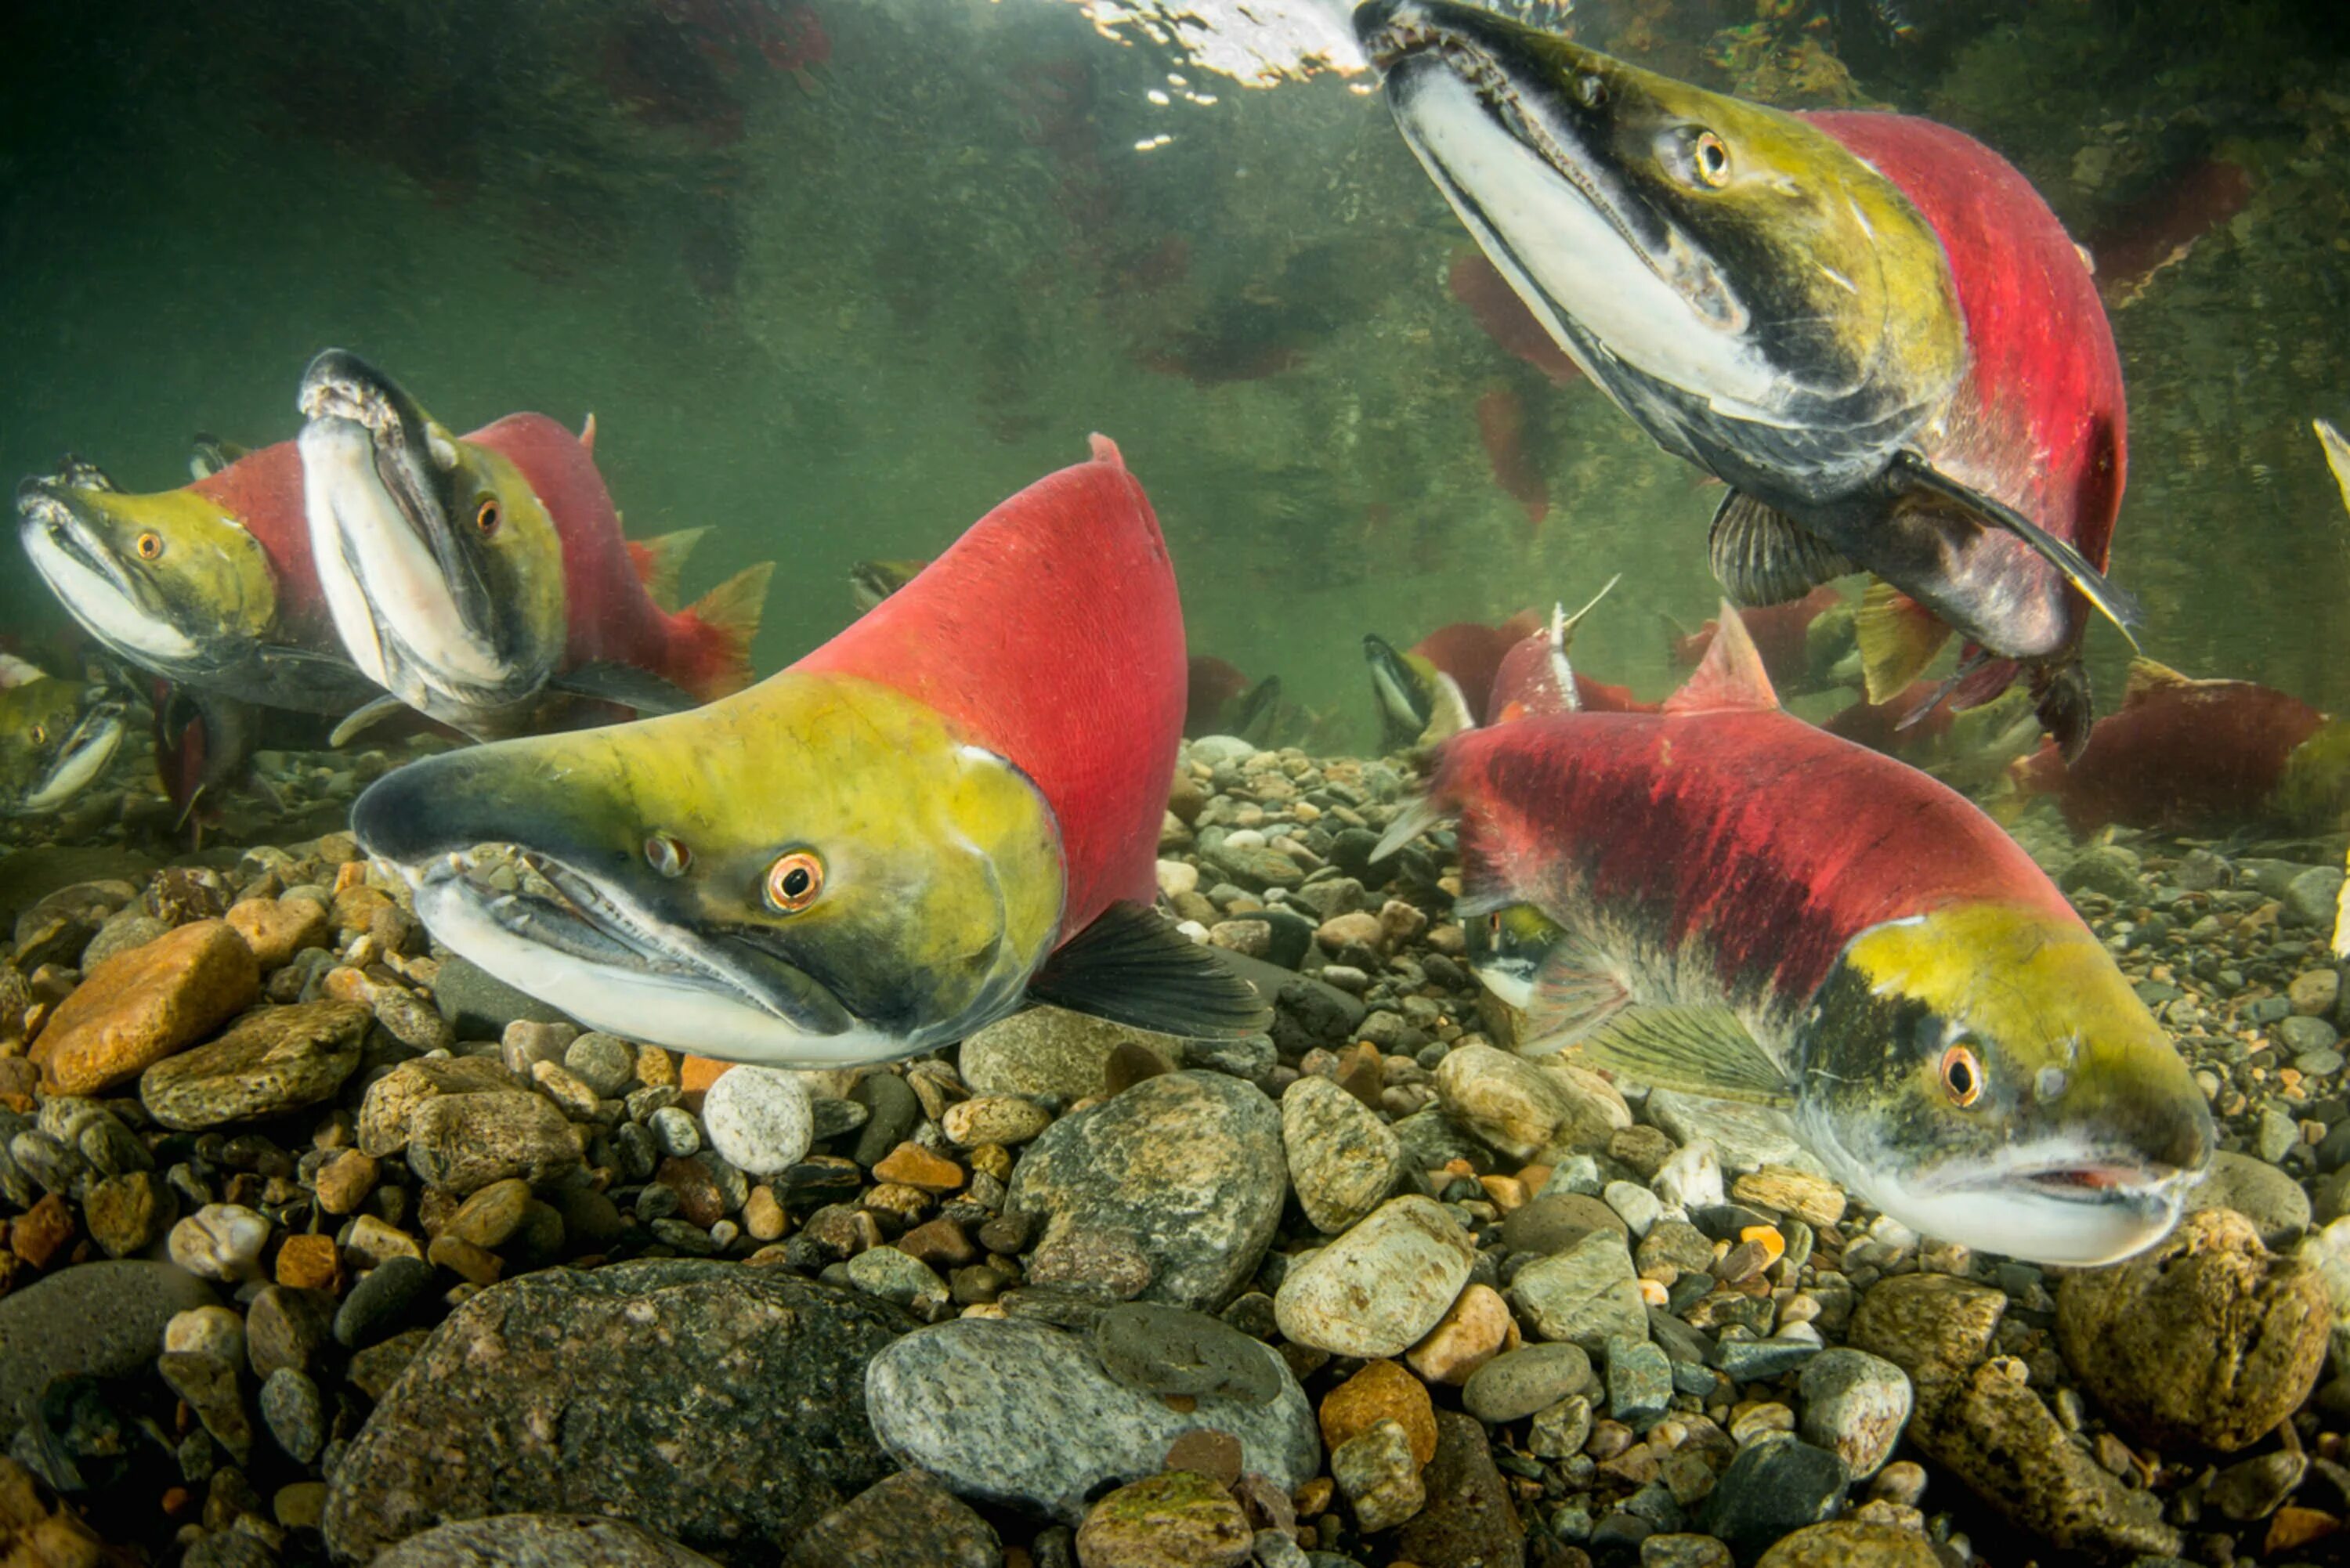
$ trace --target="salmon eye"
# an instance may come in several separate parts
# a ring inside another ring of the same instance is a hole
[[[485,536],[494,534],[501,520],[500,509],[494,497],[484,496],[478,504],[475,520],[477,530]]]
[[[1608,95],[1607,86],[1601,78],[1593,74],[1586,74],[1579,78],[1576,85],[1578,96],[1586,108],[1596,110],[1605,107]]]
[[[136,552],[142,560],[154,561],[163,554],[163,542],[159,534],[150,531],[141,533],[137,538],[135,544]]]
[[[663,877],[673,878],[683,875],[691,863],[691,850],[681,840],[668,833],[657,833],[645,839],[643,851],[650,867]]]
[[[35,724],[31,729],[29,737],[33,745],[38,747],[45,745],[47,739],[47,732],[45,725]]]
[[[1953,1044],[1946,1049],[1941,1059],[1940,1069],[1943,1083],[1953,1103],[1961,1107],[1970,1106],[1981,1097],[1983,1085],[1982,1073],[1976,1054],[1964,1045]]]
[[[771,867],[765,877],[764,891],[768,906],[778,913],[795,913],[811,905],[820,894],[826,878],[822,858],[811,850],[795,850],[780,857]]]
[[[1718,135],[1711,131],[1702,131],[1696,137],[1691,149],[1691,162],[1699,180],[1707,186],[1718,189],[1727,184],[1731,175],[1731,158],[1729,149]]]

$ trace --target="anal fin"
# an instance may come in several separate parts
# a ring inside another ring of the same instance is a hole
[[[1584,1054],[1593,1064],[1621,1073],[1654,1086],[1724,1099],[1783,1106],[1792,1104],[1792,1092],[1783,1071],[1771,1060],[1734,1012],[1720,1006],[1644,1006],[1624,1010],[1580,1042]]]
[[[1855,615],[1855,632],[1867,701],[1880,704],[1889,701],[1920,677],[1950,636],[1949,628],[1921,605],[1881,580],[1871,581]]]
[[[1797,600],[1818,586],[1860,569],[1843,554],[1783,514],[1750,495],[1732,489],[1717,510],[1710,530],[1709,551],[1711,570],[1735,603],[1747,607]]]
[[[1029,981],[1030,998],[1127,1025],[1184,1037],[1243,1036],[1262,1032],[1271,1023],[1271,1009],[1253,986],[1221,961],[1214,949],[1191,940],[1157,910],[1136,902],[1113,903],[1094,921],[1055,950]]]

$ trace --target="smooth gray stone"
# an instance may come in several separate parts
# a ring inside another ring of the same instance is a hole
[[[411,1537],[373,1559],[373,1568],[714,1568],[712,1560],[619,1520],[551,1514],[508,1514],[445,1523]]]
[[[1079,1336],[1038,1323],[1015,1319],[958,1319],[908,1334],[874,1357],[865,1376],[865,1403],[880,1440],[899,1462],[929,1470],[958,1495],[1007,1504],[1075,1523],[1085,1516],[1088,1498],[1107,1484],[1134,1481],[1160,1471],[1168,1447],[1186,1431],[1207,1428],[1230,1434],[1243,1445],[1243,1469],[1263,1473],[1284,1493],[1315,1475],[1321,1453],[1315,1416],[1285,1364],[1268,1346],[1256,1347],[1279,1377],[1280,1392],[1261,1406],[1229,1397],[1202,1397],[1191,1413],[1178,1414],[1159,1398],[1113,1382]]]
[[[88,1262],[67,1268],[0,1298],[0,1431],[12,1431],[28,1417],[38,1396],[52,1379],[70,1376],[120,1376],[151,1365],[161,1348],[164,1326],[176,1313],[216,1303],[214,1293],[204,1282],[173,1263],[129,1260]]]

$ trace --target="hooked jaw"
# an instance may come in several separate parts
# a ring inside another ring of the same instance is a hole
[[[109,766],[124,738],[126,712],[123,703],[109,700],[98,702],[85,714],[58,749],[55,759],[16,805],[20,815],[41,815],[57,810],[74,799]]]
[[[16,499],[23,544],[29,558],[57,596],[94,637],[140,666],[182,678],[202,676],[207,662],[203,647],[175,622],[150,585],[124,566],[100,530],[81,511],[82,503],[72,487],[49,479],[28,479],[17,487]]]
[[[522,701],[544,681],[546,670],[527,670],[501,643],[502,618],[479,566],[460,539],[444,496],[444,477],[458,462],[454,444],[400,388],[351,354],[329,349],[317,357],[305,376],[298,403],[307,421],[299,439],[307,514],[318,575],[337,630],[354,660],[369,677],[411,706],[441,717]]]

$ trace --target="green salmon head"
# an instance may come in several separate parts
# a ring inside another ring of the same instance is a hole
[[[1370,0],[1354,18],[1407,142],[1486,254],[1563,348],[1664,447],[1778,504],[1836,500],[1879,474],[1898,447],[1938,410],[1963,375],[1965,330],[1939,238],[1898,189],[1832,137],[1789,114],[1666,78],[1474,6],[1435,0]]]
[[[26,480],[16,492],[21,537],[28,557],[58,598],[93,636],[130,662],[180,681],[203,686],[249,659],[271,633],[277,617],[276,577],[261,543],[216,504],[187,489],[133,495],[110,488],[102,476],[84,466],[62,477]]]
[[[2187,1187],[2207,1164],[2216,1138],[2206,1102],[2165,1034],[2086,928],[2012,905],[1973,903],[1877,926],[1853,939],[1796,1029],[1795,1119],[1808,1144],[1850,1186],[1899,1221],[1921,1232],[2033,1262],[2086,1266],[2118,1261],[2156,1242],[2177,1222]]]
[[[455,438],[389,379],[344,350],[327,350],[308,367],[300,393],[305,504],[319,578],[338,634],[361,671],[414,708],[474,733],[493,727],[544,688],[565,648],[567,622],[561,543],[551,516],[516,467],[502,454]]]
[[[1481,917],[1462,919],[1467,955],[1471,971],[1500,1000],[1523,1012],[1529,1008],[1537,974],[1564,935],[1564,929],[1532,903],[1517,903],[1491,910]]]
[[[496,742],[428,759],[385,776],[356,803],[352,829],[369,853],[400,868],[413,888],[418,916],[443,944],[595,1028],[724,1059],[811,1068],[883,1061],[941,1046],[1019,1006],[1029,977],[1055,945],[1065,895],[1059,833],[1048,805],[1026,776],[999,755],[965,742],[931,709],[889,688],[854,678],[790,672],[700,710],[602,729]]]
[[[119,751],[126,731],[125,704],[101,686],[45,677],[0,691],[0,811],[15,815],[38,815],[59,810],[104,773]]]

